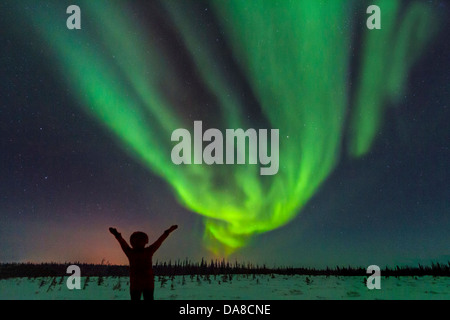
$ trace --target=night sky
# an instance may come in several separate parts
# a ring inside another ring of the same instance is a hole
[[[313,267],[387,265],[450,261],[450,149],[450,80],[449,5],[443,1],[403,1],[389,26],[391,6],[381,7],[386,23],[380,32],[398,32],[402,21],[411,22],[413,36],[401,36],[392,43],[370,47],[364,6],[351,1],[334,1],[331,9],[322,4],[313,9],[302,0],[298,17],[266,0],[251,5],[236,0],[229,6],[212,1],[173,1],[170,6],[158,1],[136,1],[98,2],[90,8],[88,1],[3,1],[0,8],[0,262],[57,262],[128,263],[107,227],[115,226],[127,240],[135,230],[145,231],[154,240],[173,223],[180,226],[166,241],[153,258],[160,261],[225,257],[218,249],[229,248],[228,235],[239,244],[227,258],[246,262]],[[170,162],[170,127],[165,118],[191,129],[194,120],[202,120],[205,127],[236,128],[235,122],[245,127],[280,129],[280,172],[273,177],[261,177],[235,166],[201,168],[199,176]],[[65,10],[69,4],[79,4],[82,11],[82,30],[67,30]],[[111,107],[125,110],[123,119],[107,115]],[[420,6],[408,21],[407,11],[418,4],[430,9],[428,17]],[[153,105],[141,120],[139,103]],[[248,219],[245,205],[250,201],[257,210]],[[223,216],[229,203],[239,217]],[[142,142],[130,132],[147,136],[155,144]],[[279,220],[272,217],[278,203],[282,207]],[[302,25],[298,30],[288,23],[293,20]],[[294,51],[304,60],[295,64]],[[104,104],[113,99],[118,106]],[[101,5],[109,8],[99,15]],[[136,97],[137,109],[130,106]],[[385,53],[381,59],[376,50]]]

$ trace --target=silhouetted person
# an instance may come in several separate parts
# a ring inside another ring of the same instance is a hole
[[[158,249],[171,232],[177,229],[178,225],[173,225],[162,234],[152,245],[145,247],[147,245],[149,240],[147,235],[143,232],[135,232],[131,235],[130,240],[131,248],[128,244],[122,237],[120,233],[114,228],[109,228],[109,231],[113,234],[120,244],[122,249],[128,258],[130,267],[130,292],[131,300],[140,300],[142,294],[144,299],[145,300],[154,300],[154,278],[152,266],[152,256]]]

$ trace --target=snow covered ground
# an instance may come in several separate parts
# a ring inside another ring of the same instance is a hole
[[[430,276],[416,277],[381,277],[381,290],[370,290],[366,287],[364,277],[324,276],[303,276],[295,275],[291,276],[277,275],[240,275],[226,276],[218,275],[216,276],[195,276],[155,277],[155,299],[164,300],[181,300],[185,299],[222,300],[226,299],[237,300],[278,300],[297,299],[301,300],[320,299],[363,299],[367,300],[378,299],[431,299],[450,300],[450,277],[434,277]],[[37,299],[54,300],[115,300],[129,299],[128,282],[128,277],[81,277],[81,290],[69,290],[66,285],[67,277],[41,277],[37,278],[13,278],[0,280],[0,300],[33,300]]]

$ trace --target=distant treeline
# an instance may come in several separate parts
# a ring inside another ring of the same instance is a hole
[[[289,267],[272,267],[270,268],[265,265],[255,265],[250,263],[244,264],[236,262],[231,262],[223,260],[212,260],[208,262],[202,259],[202,262],[193,262],[189,260],[178,260],[174,262],[156,262],[153,269],[156,276],[195,275],[243,274],[265,274],[300,275],[353,276],[368,276],[366,269],[361,267],[337,267],[324,269]],[[68,266],[73,264],[79,266],[81,270],[81,276],[100,276],[104,277],[113,276],[128,276],[129,272],[128,266],[105,264],[90,264],[75,262],[73,263],[0,263],[0,279],[16,277],[44,277],[67,276],[71,275],[66,272]],[[429,266],[423,266],[420,264],[416,267],[405,266],[392,268],[387,267],[381,270],[381,276],[423,276],[427,275],[436,276],[450,276],[450,262],[446,264],[433,263]]]

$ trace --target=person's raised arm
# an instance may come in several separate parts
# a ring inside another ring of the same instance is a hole
[[[121,235],[122,234],[118,232],[116,228],[114,228],[110,227],[109,230],[115,237],[116,238],[125,254],[128,256],[128,254],[131,249],[127,242],[125,241]]]
[[[163,234],[153,243],[150,247],[154,253],[160,247],[163,242],[169,235],[172,232],[179,227],[176,225],[172,225],[169,229],[165,230]]]

